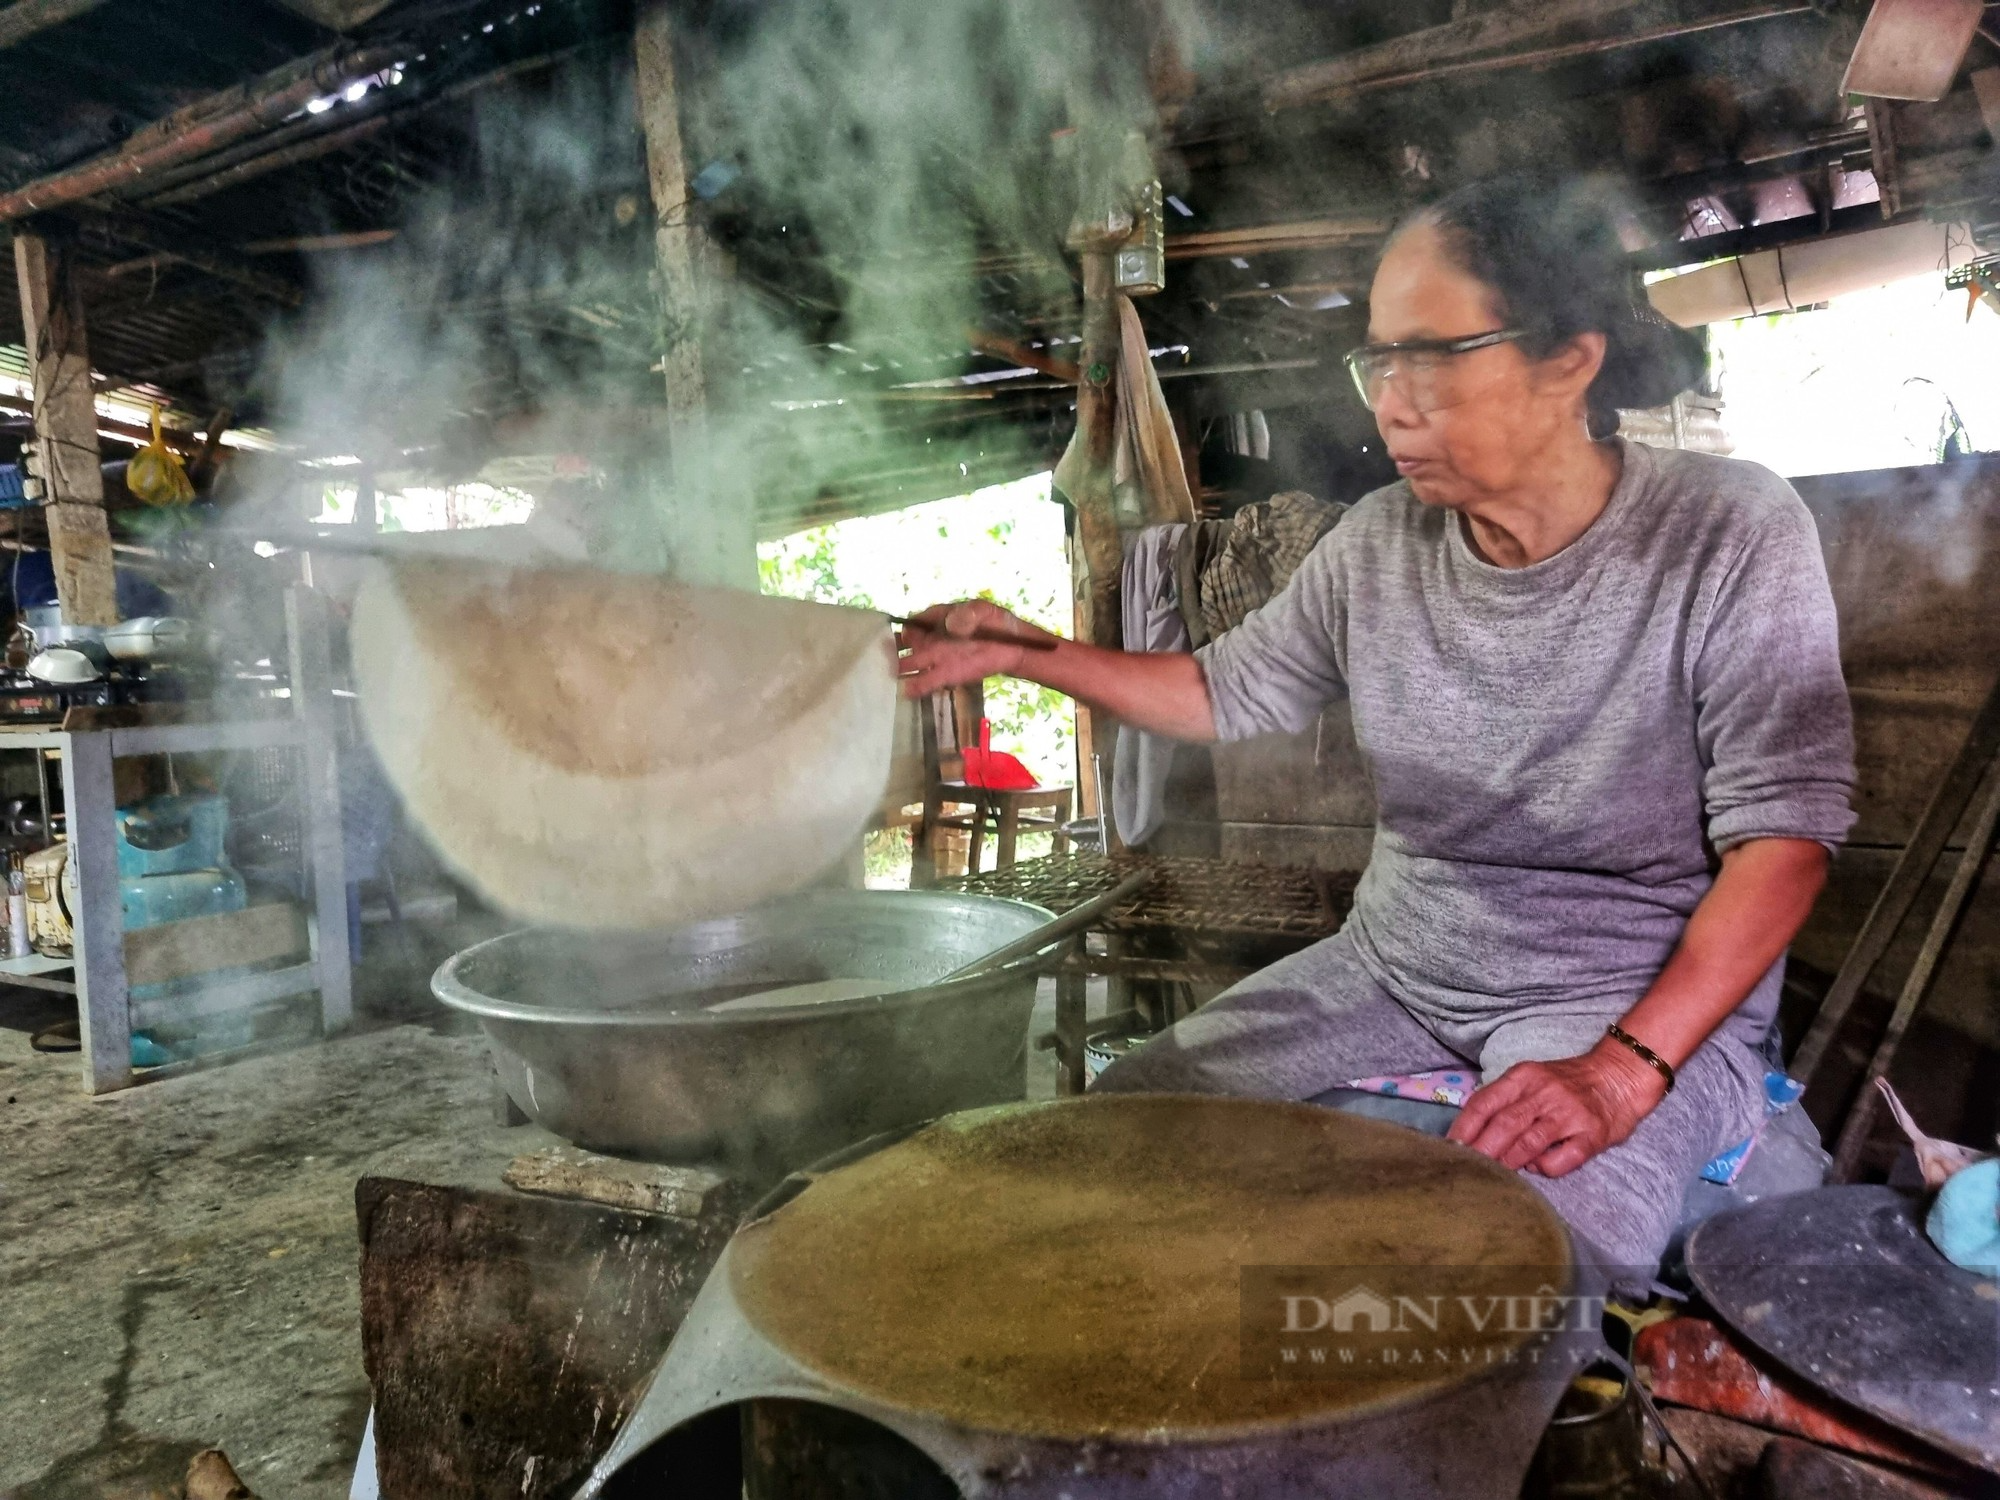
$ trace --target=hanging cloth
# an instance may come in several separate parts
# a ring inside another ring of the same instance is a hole
[[[1122,525],[1126,516],[1152,523],[1192,523],[1195,510],[1183,463],[1179,441],[1152,362],[1144,328],[1132,300],[1121,293],[1117,298],[1121,327],[1121,357],[1117,372],[1118,426],[1112,479]]]
[[[1131,651],[1178,653],[1190,650],[1189,635],[1180,610],[1174,565],[1175,549],[1188,528],[1179,524],[1148,527],[1128,538],[1122,575],[1121,609],[1124,646]],[[1113,758],[1112,812],[1118,835],[1127,846],[1138,847],[1150,839],[1166,819],[1167,787],[1176,745],[1173,739],[1121,723],[1118,727]]]
[[[1115,511],[1121,528],[1133,529],[1148,523],[1192,522],[1194,507],[1173,422],[1152,364],[1144,328],[1132,299],[1121,293],[1116,297],[1120,322],[1120,357],[1115,378],[1115,434],[1112,477]],[[1081,424],[1055,469],[1054,484],[1065,496],[1078,494],[1085,452]]]
[[[1279,594],[1316,545],[1347,511],[1345,505],[1320,501],[1304,491],[1287,491],[1240,509],[1228,524],[1228,537],[1199,573],[1199,607],[1209,640],[1235,627],[1251,612]]]

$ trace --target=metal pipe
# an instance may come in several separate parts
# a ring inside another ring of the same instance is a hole
[[[1093,752],[1091,757],[1094,798],[1097,807],[1096,818],[1099,853],[1107,853],[1110,845],[1111,798],[1108,789],[1102,753]]]
[[[0,223],[76,203],[217,150],[278,123],[311,103],[388,67],[402,54],[400,48],[342,46],[308,61],[289,65],[245,86],[216,95],[141,132],[122,150],[97,158],[77,168],[45,177],[0,197]]]
[[[152,560],[164,560],[164,555],[157,550],[133,544],[113,542],[112,547],[114,553]],[[0,537],[0,550],[26,554],[30,553],[47,552],[47,548],[12,537]]]

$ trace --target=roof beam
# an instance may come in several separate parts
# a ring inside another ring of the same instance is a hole
[[[229,248],[213,244],[198,234],[136,212],[106,214],[85,210],[76,216],[100,235],[141,247],[155,255],[186,265],[215,279],[235,285],[287,308],[296,308],[304,302],[304,290],[294,282],[243,263]]]
[[[310,254],[364,248],[391,242],[398,237],[399,230],[395,228],[378,228],[374,229],[315,235],[291,236],[245,243],[236,247],[239,253],[252,256],[275,254]]]
[[[326,129],[309,118],[182,170],[156,192],[140,199],[148,208],[180,205],[242,185],[259,177],[357,145],[388,127],[400,127],[425,111],[463,99],[476,92],[560,64],[597,44],[588,40],[528,58],[517,59],[429,93],[420,84],[403,99],[380,92],[340,117],[348,123]]]
[[[390,47],[358,48],[344,44],[291,64],[242,85],[216,93],[135,133],[123,147],[0,196],[0,223],[87,200],[208,154],[273,127],[313,102],[383,70],[397,60],[402,49]]]
[[[1209,258],[1244,258],[1259,254],[1371,247],[1387,236],[1394,223],[1388,216],[1365,215],[1350,218],[1307,220],[1184,233],[1165,237],[1165,258],[1170,262]]]
[[[1539,40],[1564,27],[1602,21],[1636,5],[1640,0],[1525,0],[1519,3],[1481,12],[1281,72],[1263,88],[1266,108],[1276,110],[1323,102],[1373,78],[1430,67]]]
[[[1882,217],[1876,203],[1865,203],[1831,211],[1825,220],[1811,214],[1691,239],[1662,242],[1633,254],[1631,264],[1639,270],[1669,270],[1791,245],[1827,239],[1882,226]]]
[[[13,0],[12,4],[0,9],[0,50],[12,47],[43,31],[53,28],[105,4],[107,0]]]
[[[1722,12],[1706,6],[1684,9],[1671,7],[1658,24],[1603,27],[1601,23],[1643,6],[1659,13],[1647,0],[1526,0],[1279,73],[1262,89],[1262,102],[1269,111],[1336,102],[1364,92],[1462,75],[1547,64],[1578,57],[1813,10],[1809,0],[1763,0]],[[1553,34],[1598,22],[1590,36],[1518,51],[1526,43],[1543,42]]]
[[[121,421],[98,412],[96,422],[98,436],[129,443],[136,447],[150,444],[154,439],[149,426]],[[184,455],[197,455],[204,446],[200,435],[164,427],[159,438],[163,445]],[[33,400],[0,395],[0,422],[24,422],[32,426]]]

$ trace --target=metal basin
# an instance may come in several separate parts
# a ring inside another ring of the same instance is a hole
[[[752,1178],[773,1178],[870,1135],[944,1113],[1023,1097],[1027,1033],[1040,957],[1031,956],[974,979],[938,984],[940,977],[1050,920],[1044,909],[1011,900],[942,892],[822,891],[785,899],[742,914],[630,937],[532,928],[481,943],[447,960],[432,981],[441,1002],[480,1017],[502,1085],[520,1108],[544,1127],[586,1148],[665,1161],[718,1161]],[[704,1008],[759,989],[847,977],[882,981],[885,993],[873,997],[719,1012]]]

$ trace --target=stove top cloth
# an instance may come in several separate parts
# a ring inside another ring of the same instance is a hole
[[[897,693],[887,626],[881,614],[573,566],[527,567],[435,558],[378,564],[357,594],[350,637],[362,716],[386,774],[442,855],[493,903],[515,916],[574,927],[646,929],[733,913],[812,882],[853,850],[886,791]]]

